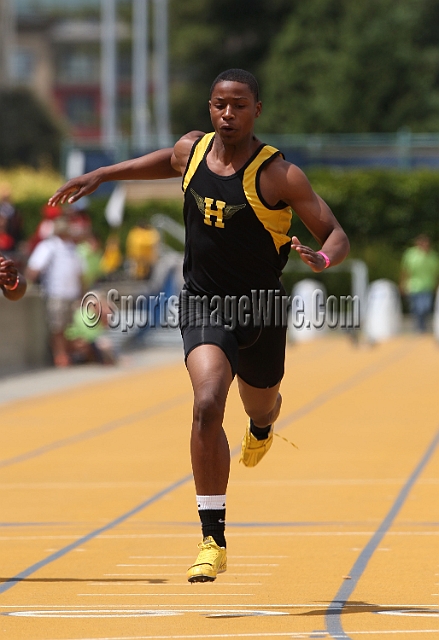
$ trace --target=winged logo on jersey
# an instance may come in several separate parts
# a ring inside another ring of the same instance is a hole
[[[197,204],[198,208],[204,217],[204,223],[208,225],[224,228],[224,220],[230,219],[238,210],[245,208],[246,204],[236,205],[227,205],[225,202],[207,197],[204,198],[198,194],[191,188],[190,190]],[[211,216],[215,216],[216,220],[212,224]],[[216,208],[214,211],[211,204],[215,204]]]

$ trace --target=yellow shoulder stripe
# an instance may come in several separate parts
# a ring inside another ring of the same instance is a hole
[[[185,192],[194,174],[203,158],[206,151],[215,134],[214,132],[205,135],[201,138],[197,144],[193,155],[187,168],[183,181],[183,192]]]
[[[267,144],[245,170],[243,178],[243,187],[246,198],[258,218],[262,223],[265,228],[271,235],[274,243],[278,252],[282,246],[289,242],[290,238],[287,234],[290,228],[292,213],[292,209],[288,206],[282,209],[269,209],[262,203],[257,193],[256,186],[256,179],[258,170],[262,164],[279,150]]]

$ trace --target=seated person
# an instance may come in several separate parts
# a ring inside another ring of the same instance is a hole
[[[100,302],[102,311],[100,321],[94,326],[87,326],[80,308],[76,309],[72,322],[66,329],[64,334],[67,341],[69,355],[71,364],[81,364],[93,362],[104,364],[115,364],[116,358],[111,339],[107,334],[108,330],[107,315],[109,308],[103,295],[99,295]]]

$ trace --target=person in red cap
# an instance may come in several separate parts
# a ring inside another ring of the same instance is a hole
[[[7,226],[7,218],[0,211],[0,250],[7,251],[12,251],[14,247],[14,238],[8,233]]]
[[[55,206],[53,207],[46,204],[42,207],[41,211],[42,219],[33,235],[31,237],[28,244],[28,253],[30,254],[34,250],[38,243],[52,236],[54,232],[54,220],[63,214],[63,208],[60,206]]]

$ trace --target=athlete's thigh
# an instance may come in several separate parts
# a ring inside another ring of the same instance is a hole
[[[233,374],[229,360],[223,350],[218,346],[214,344],[200,344],[189,352],[186,360],[186,364],[194,391],[204,388],[209,388],[211,393],[217,394],[225,400],[230,386],[233,379]]]
[[[263,328],[256,342],[247,348],[240,349],[238,355],[238,361],[237,374],[241,380],[249,386],[262,390],[274,387],[282,380],[284,373],[286,338],[286,334],[287,328],[280,326],[269,326]]]

